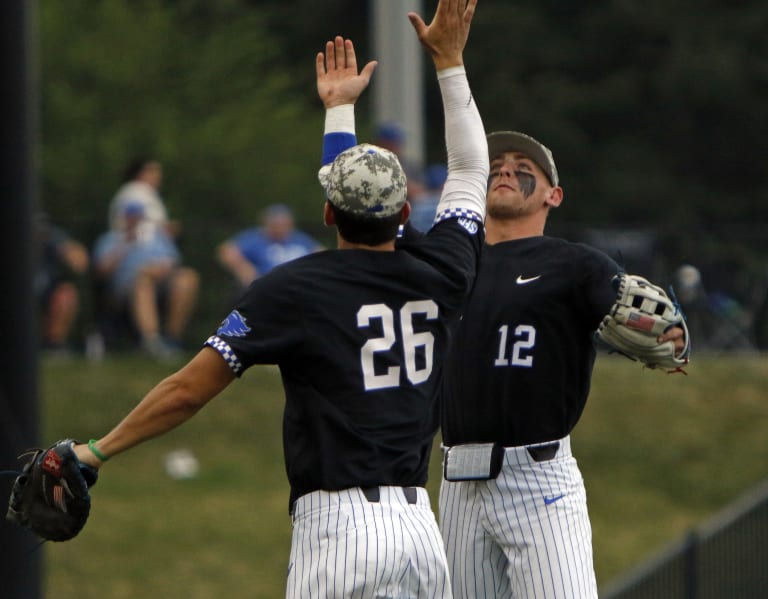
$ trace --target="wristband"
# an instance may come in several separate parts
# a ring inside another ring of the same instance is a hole
[[[90,450],[100,461],[105,462],[110,458],[100,451],[95,445],[97,439],[90,439],[87,445]]]
[[[347,133],[355,136],[355,119],[354,104],[346,104],[326,109],[324,128],[324,134],[335,133]]]

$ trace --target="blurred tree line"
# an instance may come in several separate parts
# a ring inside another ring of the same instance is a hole
[[[140,154],[159,157],[167,171],[163,190],[171,215],[185,225],[181,244],[188,262],[200,270],[206,283],[201,328],[207,332],[223,310],[216,292],[226,280],[214,262],[214,246],[232,233],[256,222],[265,205],[281,201],[295,208],[299,224],[331,246],[334,238],[319,224],[323,197],[316,179],[324,115],[314,87],[314,56],[335,33],[354,39],[361,64],[370,60],[369,6],[366,0],[67,0],[40,0],[43,205],[55,221],[89,244],[106,225],[106,208],[127,161]],[[552,147],[565,191],[565,202],[551,218],[550,232],[578,238],[591,228],[646,231],[669,262],[735,262],[764,274],[768,240],[761,227],[768,221],[765,138],[768,131],[768,6],[763,0],[648,0],[642,3],[625,0],[480,0],[465,57],[474,93],[488,130],[515,129],[530,133]],[[425,69],[428,162],[444,160],[441,105],[432,67]],[[373,127],[368,94],[358,107],[359,137],[366,140]],[[436,0],[423,0],[425,16],[432,15]]]

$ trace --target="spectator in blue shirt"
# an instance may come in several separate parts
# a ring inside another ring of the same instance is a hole
[[[278,265],[322,249],[321,245],[310,236],[296,229],[292,212],[288,207],[282,204],[268,206],[264,212],[262,226],[246,229],[221,244],[218,249],[218,257],[220,264],[233,275],[240,287],[245,288],[255,279],[266,274]]]
[[[97,239],[92,256],[97,275],[107,281],[111,309],[118,313],[127,311],[140,337],[144,350],[158,358],[174,358],[181,351],[182,339],[196,302],[199,284],[198,272],[181,264],[182,257],[173,241],[162,228],[143,227],[146,217],[144,205],[130,202],[122,207],[121,214],[124,225],[120,230],[110,230]]]

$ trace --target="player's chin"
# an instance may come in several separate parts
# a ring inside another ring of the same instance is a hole
[[[496,220],[504,220],[515,219],[521,216],[523,212],[519,206],[509,202],[496,201],[492,202],[488,202],[486,210],[487,210],[487,216]]]

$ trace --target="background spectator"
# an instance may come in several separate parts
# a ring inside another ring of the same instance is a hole
[[[262,226],[246,229],[220,245],[217,252],[218,259],[222,266],[234,276],[239,286],[244,288],[257,278],[267,273],[278,265],[322,249],[318,241],[303,232],[296,229],[293,215],[290,209],[282,204],[275,204],[266,208],[263,214]]]
[[[159,161],[142,157],[134,160],[126,167],[123,177],[123,183],[119,188],[111,202],[109,209],[109,220],[110,228],[117,231],[124,230],[126,226],[124,212],[124,207],[129,204],[138,204],[144,208],[144,218],[141,224],[140,235],[150,235],[155,229],[160,228],[172,237],[176,237],[181,229],[178,222],[169,220],[166,207],[159,193],[163,175],[162,166]]]
[[[447,176],[447,165],[443,163],[437,163],[429,166],[424,173],[424,188],[422,192],[415,195],[411,200],[411,208],[410,223],[418,230],[424,232],[428,231],[432,226],[435,216],[436,208],[439,202],[441,193]]]
[[[67,354],[71,350],[68,346],[70,334],[79,311],[80,295],[76,280],[86,273],[89,263],[89,256],[85,246],[72,238],[67,232],[51,223],[48,215],[41,213],[36,220],[36,239],[40,253],[38,266],[34,281],[34,289],[43,315],[42,332],[42,345],[44,350],[58,354]]]
[[[387,149],[396,154],[402,166],[407,178],[407,199],[412,202],[414,199],[425,191],[422,168],[404,155],[403,150],[403,146],[405,139],[405,134],[400,126],[395,123],[387,122],[379,125],[376,132],[373,144]]]
[[[181,255],[175,244],[163,229],[146,227],[145,206],[135,203],[124,204],[120,216],[122,229],[108,231],[97,239],[94,250],[94,263],[97,273],[106,283],[107,291],[105,299],[108,303],[107,312],[116,317],[128,314],[139,335],[143,349],[155,357],[172,358],[181,351],[183,335],[197,299],[199,280],[197,272],[181,264]],[[160,335],[163,328],[165,335]]]

